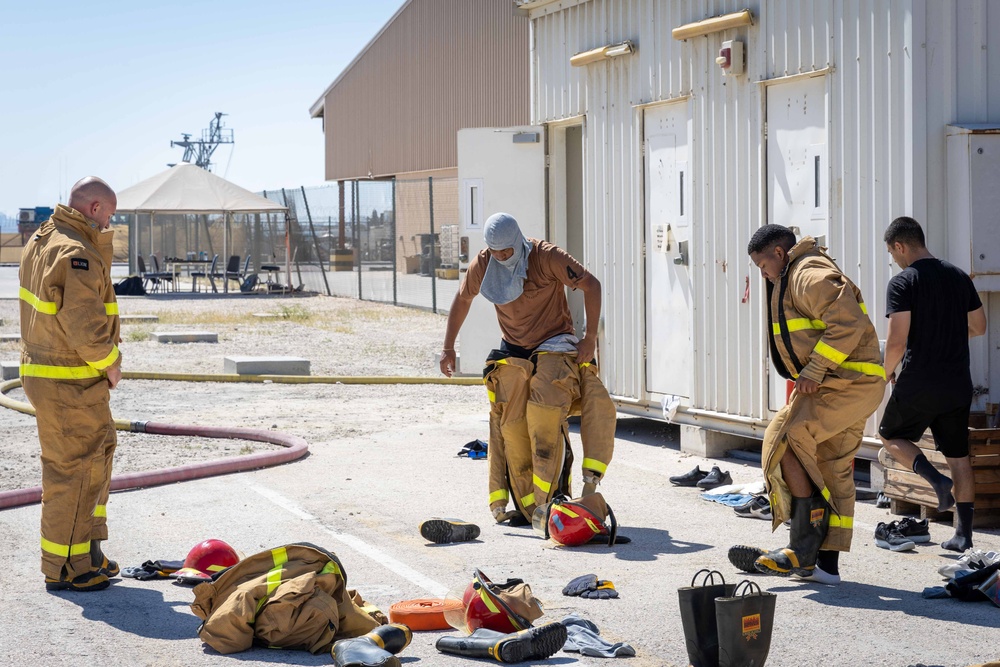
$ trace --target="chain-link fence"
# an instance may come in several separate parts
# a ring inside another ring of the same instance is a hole
[[[456,178],[407,179],[347,181],[321,187],[265,190],[263,196],[288,208],[288,213],[261,213],[221,215],[144,214],[124,217],[116,227],[116,253],[127,257],[130,230],[144,266],[131,266],[133,272],[179,267],[178,283],[192,273],[214,273],[220,289],[236,290],[246,275],[257,275],[258,289],[281,292],[301,290],[423,308],[446,313],[458,288],[461,247],[458,232],[458,190]],[[199,284],[187,279],[183,288],[196,288]]]

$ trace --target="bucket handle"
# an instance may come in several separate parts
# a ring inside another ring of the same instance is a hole
[[[692,579],[691,586],[694,587],[699,575],[705,573],[700,586],[715,585],[715,574],[719,577],[721,584],[725,584],[724,576],[719,571],[703,568],[695,573]]]
[[[733,597],[743,597],[749,595],[761,595],[763,594],[759,585],[755,582],[748,580],[742,580],[736,587],[733,593]],[[753,592],[755,588],[757,592]]]

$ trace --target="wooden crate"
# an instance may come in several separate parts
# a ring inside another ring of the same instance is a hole
[[[435,270],[436,272],[436,276],[438,279],[451,280],[457,280],[459,277],[459,268],[439,268]]]
[[[974,526],[981,527],[1000,525],[1000,428],[970,428],[970,455],[975,481],[975,513]],[[892,500],[890,510],[895,514],[906,514],[919,512],[921,518],[948,519],[953,512],[936,512],[937,498],[935,492],[924,479],[897,461],[884,448],[879,451],[879,461],[885,470],[884,494]],[[944,474],[950,476],[945,457],[935,450],[932,436],[927,432],[916,444],[934,467]],[[972,423],[982,423],[978,419]]]

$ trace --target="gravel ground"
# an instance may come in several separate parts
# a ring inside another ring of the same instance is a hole
[[[444,317],[428,312],[354,300],[324,297],[170,299],[123,297],[119,300],[121,315],[157,315],[158,323],[123,323],[121,348],[126,371],[222,374],[225,356],[237,355],[302,357],[310,361],[312,375],[369,376],[438,376],[435,354],[443,335]],[[273,429],[294,433],[308,439],[363,435],[381,428],[386,396],[398,394],[393,410],[409,405],[399,387],[376,385],[304,385],[197,383],[125,379],[112,394],[112,412],[116,418],[159,422]],[[115,473],[151,470],[220,457],[248,454],[278,447],[265,443],[204,438],[157,436],[119,431]],[[0,408],[0,491],[40,485],[40,466],[34,417]],[[468,398],[470,409],[483,409],[481,392],[468,387],[427,387],[420,412],[436,402]],[[152,332],[210,331],[218,334],[219,343],[162,344],[149,339]],[[0,299],[0,333],[18,333],[18,301]],[[267,408],[233,423],[234,403],[262,401]],[[15,362],[18,358],[18,342],[0,342],[0,360]],[[21,388],[7,394],[15,400],[27,401]],[[321,415],[322,419],[301,419],[305,415]]]

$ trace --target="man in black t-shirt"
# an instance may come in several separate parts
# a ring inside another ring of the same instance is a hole
[[[955,536],[941,544],[944,549],[962,552],[972,547],[972,524],[975,490],[969,451],[968,422],[973,393],[968,338],[986,333],[986,320],[982,303],[970,278],[965,272],[949,263],[936,258],[927,250],[922,229],[912,217],[899,217],[891,223],[883,236],[889,253],[903,271],[890,280],[887,290],[888,331],[884,357],[885,367],[894,386],[879,428],[879,433],[884,446],[892,456],[929,482],[937,494],[939,512],[956,506]],[[915,444],[929,426],[937,449],[945,456],[952,480],[936,470]],[[893,372],[901,361],[902,369],[897,373]]]

